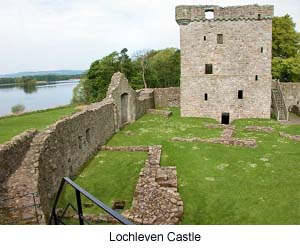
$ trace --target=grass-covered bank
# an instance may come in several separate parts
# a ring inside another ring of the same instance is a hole
[[[179,192],[184,202],[184,215],[183,224],[300,224],[300,143],[279,137],[279,131],[296,134],[300,132],[300,125],[287,126],[278,124],[275,120],[262,120],[258,119],[240,120],[233,123],[237,127],[236,136],[243,138],[256,138],[259,147],[254,149],[203,143],[183,143],[169,141],[173,137],[177,136],[188,137],[219,137],[223,130],[206,128],[203,124],[216,122],[210,119],[192,118],[180,118],[178,109],[172,109],[173,115],[168,119],[155,115],[146,115],[134,123],[127,126],[119,132],[107,143],[112,146],[127,145],[150,145],[159,144],[163,146],[162,159],[162,165],[173,165],[177,167]],[[143,162],[146,158],[143,153],[127,153],[102,151],[87,165],[76,181],[81,186],[109,205],[115,200],[125,199],[127,201],[132,198],[138,173],[143,166]],[[277,131],[273,133],[251,132],[243,128],[249,125],[272,126]],[[67,192],[64,200],[71,200]]]
[[[19,115],[0,117],[0,144],[10,140],[13,137],[31,128],[42,129],[53,123],[58,120],[62,117],[73,113],[76,111],[74,106],[65,106],[67,107],[62,107],[44,110],[33,112],[26,113]]]

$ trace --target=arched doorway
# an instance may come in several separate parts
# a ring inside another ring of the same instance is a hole
[[[128,95],[127,93],[123,93],[121,96],[121,123],[122,125],[128,122]]]

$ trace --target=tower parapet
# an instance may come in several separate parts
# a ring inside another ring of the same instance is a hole
[[[261,6],[257,5],[233,6],[227,7],[222,7],[215,5],[181,5],[176,7],[176,20],[179,25],[186,25],[191,22],[212,20],[217,21],[224,21],[247,20],[257,20],[272,19],[274,14],[274,7],[271,5],[265,5]],[[209,19],[206,18],[207,11],[213,13],[213,18]]]

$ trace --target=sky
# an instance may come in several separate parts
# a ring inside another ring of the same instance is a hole
[[[298,32],[300,25],[300,0],[275,0],[271,1],[265,0],[185,0],[108,0],[0,0],[0,75],[23,71],[35,71],[66,70],[70,69],[79,70],[88,69],[92,62],[114,51],[119,51],[124,48],[128,48],[130,54],[143,49],[160,49],[170,47],[179,47],[179,28],[175,20],[175,6],[183,4],[215,5],[226,6],[250,4],[271,4],[275,6],[275,16],[282,16],[289,13],[297,24]]]

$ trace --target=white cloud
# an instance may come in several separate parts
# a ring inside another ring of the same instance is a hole
[[[275,4],[275,15],[291,14],[299,24],[300,8],[297,0],[276,1],[250,0],[205,0],[201,1],[197,0],[125,0],[121,1],[113,0],[0,0],[0,74],[4,73],[29,70],[76,69],[87,69],[91,62],[115,50],[120,50],[124,47],[128,48],[130,52],[146,48],[152,48],[179,47],[179,29],[174,19],[175,6],[181,4],[215,4],[223,6],[245,4]]]

